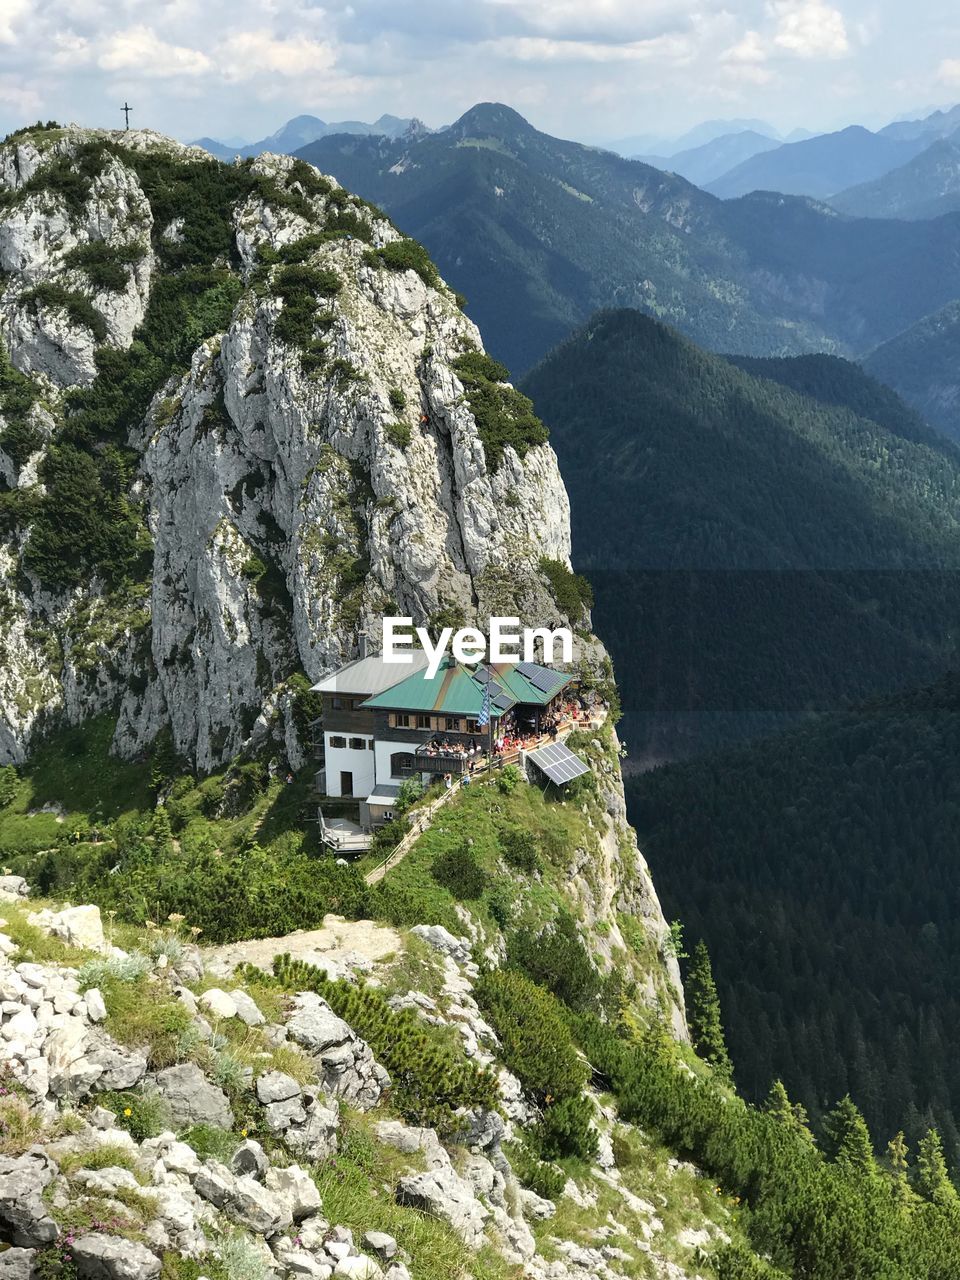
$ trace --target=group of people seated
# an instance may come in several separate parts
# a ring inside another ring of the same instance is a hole
[[[430,740],[421,750],[421,754],[429,756],[459,756],[465,758],[477,756],[483,753],[483,748],[477,738],[473,738],[469,742],[444,738]]]

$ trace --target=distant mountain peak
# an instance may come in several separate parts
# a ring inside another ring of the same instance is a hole
[[[451,126],[450,131],[453,136],[464,137],[493,136],[506,140],[532,134],[536,132],[529,122],[514,109],[501,103],[486,102],[477,104],[466,112]]]

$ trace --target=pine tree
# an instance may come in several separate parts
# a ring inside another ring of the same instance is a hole
[[[689,1022],[694,1047],[699,1055],[712,1065],[717,1074],[726,1081],[732,1081],[733,1069],[724,1038],[719,999],[708,952],[705,943],[701,940],[696,944],[687,978],[687,992],[689,1004]]]
[[[920,1141],[918,1147],[917,1174],[917,1188],[921,1195],[940,1207],[945,1208],[956,1206],[958,1202],[958,1194],[949,1177],[941,1139],[937,1130],[930,1128]]]
[[[913,1197],[907,1176],[908,1162],[908,1149],[904,1133],[901,1129],[889,1142],[887,1148],[887,1155],[891,1170],[892,1178],[892,1195],[896,1203],[905,1207]]]
[[[826,1155],[840,1165],[858,1174],[871,1175],[877,1173],[869,1131],[861,1113],[847,1094],[824,1119],[824,1136],[823,1147]]]
[[[776,1118],[788,1128],[812,1142],[814,1137],[809,1127],[806,1109],[801,1103],[791,1103],[785,1087],[780,1079],[776,1079],[772,1084],[764,1104],[764,1110]]]

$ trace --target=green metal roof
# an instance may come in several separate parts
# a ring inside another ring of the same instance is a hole
[[[510,692],[517,702],[529,705],[546,705],[574,678],[571,674],[531,663],[500,663],[489,666],[501,684]]]
[[[472,670],[447,657],[432,680],[424,670],[412,674],[388,689],[368,699],[361,705],[365,707],[461,716],[476,718],[480,714],[484,684],[492,682],[490,713],[495,719],[515,704],[545,705],[572,679],[568,674],[531,664],[499,664],[495,667],[481,665]]]

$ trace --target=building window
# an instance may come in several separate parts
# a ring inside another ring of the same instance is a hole
[[[372,738],[367,741],[367,746],[370,751],[375,751],[375,742]]]
[[[406,713],[397,713],[395,716],[395,723],[396,727],[401,727],[406,728],[410,727],[410,715]]]
[[[331,707],[336,710],[342,709],[343,703],[343,699],[338,696],[333,696],[331,699]]]
[[[480,727],[479,722],[475,719],[467,719],[467,732],[474,733],[480,733]]]
[[[349,747],[354,750],[361,750],[365,749],[365,743],[364,738],[354,737],[349,740]]]
[[[405,777],[417,772],[415,756],[408,752],[398,752],[391,755],[391,775],[395,777]]]
[[[429,730],[431,727],[431,717],[428,715],[418,714],[416,720],[418,729],[424,729]]]
[[[445,729],[448,731],[459,731],[459,723],[458,719],[451,717],[445,717]]]
[[[344,748],[346,745],[346,740],[344,736],[334,735],[330,739],[330,744],[331,748]]]

